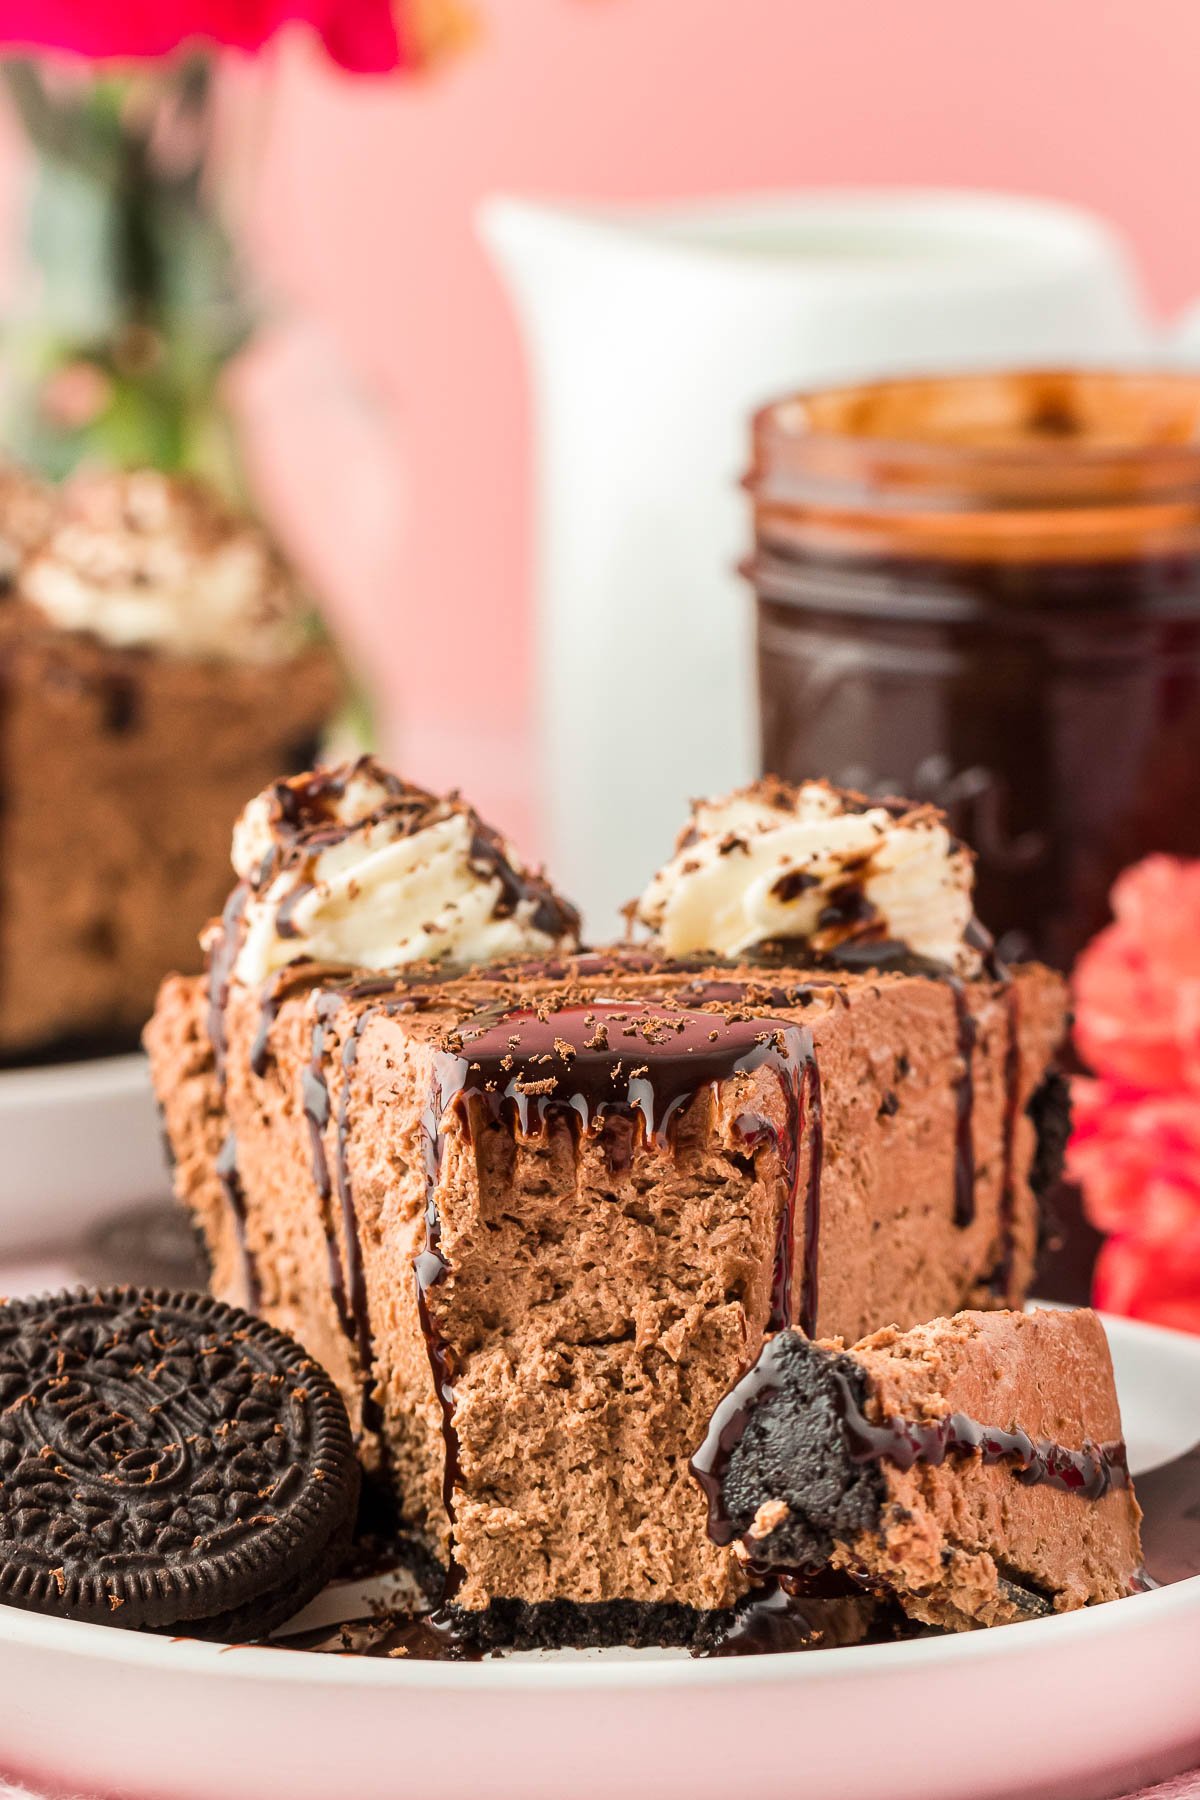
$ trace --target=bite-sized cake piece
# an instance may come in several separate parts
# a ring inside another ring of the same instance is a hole
[[[150,472],[78,478],[63,491],[52,530],[25,563],[11,596],[0,601],[0,1056],[10,1059],[53,1048],[133,1046],[166,970],[199,966],[196,935],[227,893],[228,823],[250,791],[283,769],[309,763],[341,689],[330,650],[307,642],[307,605],[280,557],[258,527],[229,512],[206,490]]]
[[[954,1630],[992,1625],[1114,1599],[1134,1590],[1141,1568],[1138,1508],[1130,1480],[1107,1341],[1094,1312],[961,1312],[903,1332],[889,1327],[846,1349],[839,1341],[815,1343],[793,1329],[776,1335],[718,1408],[693,1466],[710,1502],[709,1535],[759,1572],[843,1572],[866,1588],[896,1600],[913,1619]]]
[[[211,940],[208,979],[167,982],[146,1041],[176,1160],[177,1190],[199,1221],[213,1256],[215,1286],[295,1332],[340,1382],[370,1466],[389,1478],[404,1513],[448,1559],[457,1606],[596,1607],[730,1608],[748,1586],[737,1558],[710,1542],[688,1460],[722,1396],[770,1332],[790,1324],[856,1337],[879,1323],[1020,1300],[1030,1279],[1037,1234],[1034,1118],[1064,1021],[1063,983],[1042,968],[965,976],[925,959],[884,970],[839,970],[790,945],[768,964],[670,960],[654,948],[575,953],[576,915],[472,818],[366,765],[280,784],[248,809],[234,840],[240,881]]]

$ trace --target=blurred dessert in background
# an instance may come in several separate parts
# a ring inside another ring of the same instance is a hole
[[[166,969],[197,966],[196,934],[227,892],[228,823],[246,797],[281,770],[309,766],[342,690],[334,654],[314,634],[310,603],[264,530],[196,482],[145,471],[80,475],[55,494],[10,470],[0,486],[0,555],[14,570],[0,608],[0,1059],[133,1048]]]
[[[56,498],[55,490],[17,462],[0,459],[0,592],[7,591],[11,586],[25,557],[38,547],[50,531],[55,512]]]

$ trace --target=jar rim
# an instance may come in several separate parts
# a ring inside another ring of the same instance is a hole
[[[1142,546],[1200,548],[1200,372],[1059,367],[922,374],[805,390],[778,398],[754,414],[752,465],[743,483],[754,497],[757,531],[762,539],[871,545],[888,538],[942,557],[971,552],[1021,561],[1033,556],[1101,558],[1138,552]]]
[[[755,437],[766,436],[777,451],[793,444],[800,451],[857,446],[861,457],[951,465],[995,460],[1000,465],[1060,466],[1064,460],[1100,467],[1137,458],[1160,459],[1200,469],[1200,373],[1183,370],[1036,367],[899,376],[797,390],[764,405],[754,414]]]

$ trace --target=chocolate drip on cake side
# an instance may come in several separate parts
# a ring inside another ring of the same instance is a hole
[[[750,1154],[767,1142],[774,1143],[786,1173],[786,1196],[777,1231],[768,1332],[776,1332],[796,1321],[807,1335],[815,1336],[819,1294],[820,1197],[824,1134],[820,1077],[810,1035],[807,1031],[799,1084],[780,1080],[789,1117],[782,1135],[758,1115],[743,1113],[735,1120],[734,1127]],[[794,1304],[795,1228],[799,1189],[801,1138],[807,1129],[809,1162],[805,1207],[801,1289],[798,1312]]]
[[[341,1058],[343,1075],[335,1122],[334,1168],[331,1174],[324,1136],[334,1115],[325,1069],[327,1027],[351,994],[350,988],[319,991],[315,996],[311,1059],[301,1074],[301,1106],[309,1128],[313,1181],[321,1203],[331,1290],[341,1330],[357,1352],[362,1386],[362,1423],[364,1430],[380,1433],[384,1420],[374,1393],[375,1342],[370,1320],[361,1241],[349,1169],[348,1149],[352,1079],[363,1029],[379,1014],[415,1010],[417,1001],[400,999],[385,1006],[371,1007],[357,1015],[343,1043]],[[336,1185],[341,1227],[340,1237],[330,1204]]]
[[[976,1218],[974,1122],[975,1097],[974,1058],[979,1032],[970,1003],[970,982],[942,964],[911,952],[903,942],[865,938],[841,944],[836,951],[815,958],[817,964],[859,973],[903,973],[937,981],[949,988],[954,1008],[960,1070],[955,1085],[954,1223],[962,1230],[970,1226]],[[1009,969],[996,957],[990,934],[973,919],[966,933],[966,943],[981,956],[985,975],[1005,988],[1010,1008],[1010,1057],[1018,1057],[1015,1016],[1016,992]],[[1007,1243],[1012,1224],[1012,1132],[1016,1122],[1012,1107],[1006,1130],[1005,1156],[1009,1172],[1006,1177],[1007,1223],[1002,1222],[1002,1245]],[[1019,1077],[1019,1068],[1010,1065],[1005,1074],[1010,1096]],[[1002,1261],[1011,1261],[1011,1244],[1002,1251]],[[849,906],[849,896],[842,901],[843,915]]]
[[[431,1290],[448,1277],[451,1268],[442,1250],[442,1224],[437,1198],[443,1155],[442,1123],[447,1109],[460,1091],[459,1056],[442,1050],[436,1054],[431,1088],[420,1125],[425,1156],[426,1200],[423,1218],[425,1241],[413,1264],[418,1315],[439,1408],[444,1446],[442,1500],[448,1523],[448,1551],[446,1576],[439,1613],[432,1615],[436,1632],[452,1631],[444,1614],[462,1585],[463,1571],[454,1554],[453,1512],[454,1497],[461,1475],[460,1444],[454,1420],[454,1367],[450,1350],[433,1317],[429,1299]]]
[[[1006,988],[1007,1037],[1004,1072],[1005,1102],[1002,1154],[1002,1176],[998,1224],[1000,1254],[991,1278],[991,1290],[1001,1299],[1008,1298],[1015,1252],[1016,1218],[1016,1134],[1019,1120],[1022,1076],[1020,1049],[1020,1009],[1018,988],[1010,981]]]
[[[259,1022],[248,1059],[251,1072],[260,1079],[265,1075],[270,1058],[270,1034],[285,994],[285,986],[276,980],[265,985],[260,998]]]
[[[810,1333],[816,1322],[822,1132],[820,1081],[810,1030],[744,1011],[723,1014],[633,1000],[575,1004],[540,1014],[529,1008],[463,1027],[456,1103],[478,1103],[494,1125],[506,1120],[523,1138],[543,1133],[554,1116],[565,1118],[578,1133],[597,1132],[624,1162],[637,1133],[663,1150],[673,1148],[675,1128],[688,1103],[705,1087],[767,1066],[777,1078],[786,1111],[783,1130],[757,1112],[743,1111],[734,1122],[735,1133],[750,1154],[769,1142],[776,1149],[785,1177],[773,1287],[771,1330],[798,1319]],[[793,1303],[793,1252],[803,1141],[807,1134],[809,1148],[802,1286],[797,1305]],[[619,1120],[631,1129],[616,1136],[610,1129]]]
[[[239,950],[243,917],[250,895],[250,885],[243,881],[237,884],[229,895],[209,951],[207,975],[208,997],[208,1033],[213,1052],[215,1076],[219,1087],[224,1090],[227,1049],[226,1015],[235,964]]]
[[[231,1216],[238,1245],[249,1311],[257,1312],[261,1301],[261,1289],[256,1260],[248,1244],[246,1230],[247,1217],[245,1194],[237,1163],[237,1144],[234,1132],[229,1130],[215,1163],[215,1171]]]
[[[960,1065],[955,1090],[954,1222],[959,1229],[965,1229],[973,1223],[976,1215],[975,1186],[976,1167],[974,1141],[974,1054],[977,1038],[977,1028],[963,979],[947,972],[943,978],[952,995],[955,1012],[958,1054]]]
[[[371,1007],[358,1014],[342,1048],[343,1079],[338,1105],[336,1129],[335,1178],[341,1213],[345,1248],[344,1293],[348,1300],[362,1375],[362,1421],[364,1429],[380,1433],[383,1425],[382,1411],[375,1397],[373,1375],[375,1347],[370,1320],[363,1258],[349,1170],[348,1141],[353,1080],[361,1036],[367,1025],[383,1010],[379,1007]]]

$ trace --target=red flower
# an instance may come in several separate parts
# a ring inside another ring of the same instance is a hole
[[[1088,1216],[1111,1236],[1101,1251],[1093,1292],[1100,1307],[1200,1333],[1200,864],[1155,855],[1123,874],[1113,889],[1114,922],[1083,953],[1075,973],[1076,1043],[1099,1077],[1074,1083],[1074,1130],[1068,1153],[1068,1173],[1080,1183]]]
[[[1200,1221],[1195,1222],[1190,1232],[1177,1239],[1169,1254],[1135,1236],[1111,1238],[1101,1249],[1094,1280],[1094,1302],[1101,1309],[1179,1330],[1200,1333]]]
[[[1068,1151],[1067,1172],[1082,1187],[1089,1217],[1101,1230],[1121,1234],[1135,1233],[1147,1244],[1167,1254],[1193,1230],[1200,1232],[1200,1094],[1185,1090],[1146,1092],[1106,1081],[1079,1079],[1073,1085],[1074,1130]]]
[[[255,52],[284,27],[295,22],[317,33],[331,57],[349,71],[378,74],[413,65],[419,52],[410,20],[398,20],[389,0],[0,0],[0,43],[27,50],[42,49],[66,51],[94,60],[136,60],[160,58],[196,40]]]
[[[1200,864],[1157,855],[1128,870],[1118,879],[1113,891],[1114,923],[1099,934],[1081,957],[1075,973],[1076,1041],[1083,1058],[1101,1075],[1145,1088],[1188,1086],[1200,1090]]]

